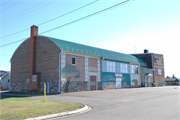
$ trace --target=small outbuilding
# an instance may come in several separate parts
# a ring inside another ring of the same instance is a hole
[[[9,90],[9,86],[10,84],[9,85],[10,81],[10,73],[8,71],[6,74],[1,77],[1,81],[2,89],[5,90]]]
[[[167,78],[165,79],[166,85],[178,85],[179,84],[179,80],[176,78]]]

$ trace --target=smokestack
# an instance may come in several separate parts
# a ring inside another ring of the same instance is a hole
[[[30,41],[30,64],[29,79],[29,90],[35,89],[32,87],[34,87],[33,78],[33,74],[35,73],[35,69],[36,65],[35,67],[36,60],[35,62],[36,58],[36,37],[38,34],[38,27],[36,25],[32,25],[34,26],[31,26]]]
[[[36,37],[34,36],[38,35],[38,26],[34,25],[32,26],[31,27],[31,38]]]
[[[146,49],[145,48],[144,53],[148,53],[150,52]]]

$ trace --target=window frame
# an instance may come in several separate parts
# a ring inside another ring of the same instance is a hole
[[[158,69],[158,75],[162,75],[162,70],[160,69]]]
[[[33,75],[32,79],[33,77],[33,81],[37,81],[37,75]]]
[[[120,63],[120,72],[123,73],[129,73],[128,70],[129,72],[128,65],[129,64],[124,63]]]
[[[76,65],[76,58],[74,57],[72,57],[71,59],[71,63],[72,65]],[[73,64],[73,58],[74,58],[74,60],[75,64]]]
[[[113,62],[107,61],[106,64],[107,67],[106,68],[107,72],[116,72],[116,66],[115,62]]]
[[[139,65],[133,65],[131,65],[131,69],[132,67],[131,72],[131,73],[135,74],[139,74]],[[136,66],[137,66],[138,70],[137,69],[137,73],[135,73],[134,69],[136,69]],[[133,68],[133,66],[134,66],[134,67]]]

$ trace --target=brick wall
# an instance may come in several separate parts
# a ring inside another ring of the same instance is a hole
[[[36,40],[35,62],[35,68],[34,72],[36,73],[40,72],[41,74],[40,81],[41,85],[40,87],[42,88],[44,81],[45,83],[49,82],[50,86],[50,92],[58,92],[59,69],[59,58],[60,48],[52,41],[45,37],[39,36],[38,36]],[[29,89],[29,84],[27,79],[31,79],[29,78],[30,74],[30,39],[28,39],[19,46],[15,52],[11,60],[11,91],[23,92],[27,92]]]
[[[164,60],[163,55],[155,54],[153,54],[153,68],[155,69],[154,74],[154,81],[157,82],[162,82],[163,79],[163,82],[165,82],[164,73]],[[161,74],[158,74],[158,69],[162,70],[161,71]],[[159,60],[155,59],[155,57],[159,57],[160,59]]]
[[[80,73],[80,77],[78,78],[76,78],[72,77],[70,81],[85,81],[85,58],[81,56],[72,55],[66,54],[66,65],[67,63],[72,64],[72,57],[75,57],[76,61],[76,64],[74,65],[73,66],[77,68],[77,69]]]
[[[59,80],[59,58],[60,48],[53,42],[47,38],[43,37],[39,37],[37,38],[36,49],[36,67],[35,72],[41,72],[41,77],[40,81],[43,82],[49,81],[52,80],[52,81]]]
[[[89,58],[88,63],[89,67],[88,65],[89,71],[90,72],[97,72],[97,59],[95,58]]]
[[[151,53],[147,54],[134,54],[134,56],[136,56],[147,62],[147,67],[152,68],[152,60]]]
[[[17,49],[12,57],[11,62],[11,86],[19,86],[23,91],[27,91],[29,86],[28,85],[27,79],[29,79],[29,65],[30,53],[29,55],[30,51],[30,39],[28,39],[22,43]],[[11,91],[18,91],[20,90],[16,87],[11,87]]]

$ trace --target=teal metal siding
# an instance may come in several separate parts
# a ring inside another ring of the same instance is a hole
[[[131,86],[131,75],[129,74],[123,74],[122,81],[122,86],[123,84],[124,86],[123,81],[127,82],[127,85]]]
[[[105,72],[103,72],[102,75],[102,86],[105,87],[105,85],[116,85],[116,80],[115,73]]]
[[[104,61],[103,59],[102,66],[102,70],[103,68],[102,73],[102,86],[105,87],[107,85],[116,85],[116,78],[115,74],[117,73],[118,74],[122,74],[122,84],[123,86],[125,81],[127,84],[125,85],[129,85],[130,88],[131,84],[131,80],[130,67],[130,63],[126,62],[125,62],[110,60],[105,59]],[[106,63],[108,61],[115,62],[116,64],[116,72],[107,72],[106,69],[107,68]],[[128,73],[121,73],[120,70],[120,63],[123,63],[128,64]]]

